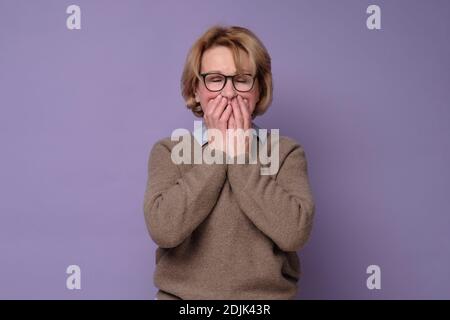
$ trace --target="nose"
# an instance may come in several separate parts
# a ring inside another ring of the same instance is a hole
[[[228,78],[228,79],[224,88],[222,89],[221,94],[222,96],[226,97],[229,101],[236,96],[237,93],[236,92],[233,86],[231,78]]]

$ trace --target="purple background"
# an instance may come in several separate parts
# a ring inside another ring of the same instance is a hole
[[[236,24],[252,29],[265,44],[273,59],[274,101],[269,111],[254,122],[265,128],[280,128],[280,133],[294,138],[304,146],[308,158],[310,179],[316,202],[316,220],[311,240],[300,254],[303,272],[298,299],[450,298],[450,71],[450,1],[259,1],[14,1],[1,0],[0,5],[0,135],[1,156],[0,177],[0,298],[59,299],[153,299],[156,289],[153,285],[154,251],[156,247],[147,233],[142,210],[149,150],[155,141],[170,134],[174,128],[193,129],[194,116],[184,106],[180,91],[180,77],[187,51],[198,36],[214,23]],[[380,5],[382,12],[382,30],[372,31],[366,28],[366,8],[371,4]],[[82,30],[66,29],[66,9],[71,3],[82,7]],[[82,289],[69,291],[66,287],[66,266],[78,264],[82,271]],[[366,267],[372,264],[382,267],[381,290],[368,290],[366,286]]]

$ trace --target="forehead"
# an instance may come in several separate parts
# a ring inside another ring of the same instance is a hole
[[[233,56],[233,52],[229,48],[222,46],[217,46],[206,50],[203,54],[201,64],[201,73],[208,72],[217,71],[226,74],[232,74],[236,73],[236,67]],[[253,67],[250,59],[247,53],[242,50],[240,50],[241,63],[244,70],[251,73],[253,71]]]

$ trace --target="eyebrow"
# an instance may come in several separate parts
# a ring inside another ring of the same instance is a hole
[[[221,71],[217,70],[210,70],[212,71],[203,72],[206,73],[219,73],[223,74]],[[248,72],[248,74],[252,74],[251,71],[247,70],[243,70],[244,73]],[[236,72],[234,75],[237,74]]]

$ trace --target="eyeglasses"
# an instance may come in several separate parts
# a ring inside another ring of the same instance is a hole
[[[231,78],[233,86],[237,91],[241,92],[245,92],[249,91],[253,88],[255,77],[250,74],[238,74],[230,76],[226,76],[222,74],[218,73],[204,73],[199,75],[201,75],[206,88],[210,91],[214,92],[221,91],[225,86],[228,78]]]

